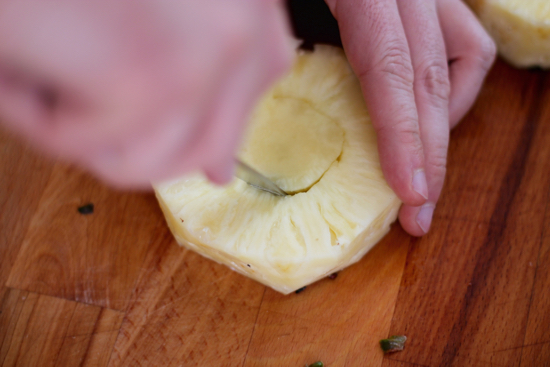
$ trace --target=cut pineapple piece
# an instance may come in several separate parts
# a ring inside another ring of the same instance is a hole
[[[520,67],[540,66],[546,68],[550,67],[550,0],[466,0],[477,14],[479,18],[496,43],[500,54],[513,65]]]
[[[268,177],[286,192],[293,193],[305,191],[318,181],[342,152],[344,140],[344,131],[335,120],[318,110],[308,101],[283,95],[278,96],[274,94],[266,97],[260,104],[252,118],[253,122],[240,154],[240,158]]]
[[[384,179],[379,162],[375,132],[369,120],[359,84],[341,50],[327,46],[318,46],[314,52],[299,52],[292,71],[267,93],[253,114],[240,157],[288,190],[298,193],[282,197],[259,190],[237,179],[226,187],[215,187],[199,174],[155,185],[156,193],[171,230],[179,243],[205,256],[220,262],[285,294],[291,292],[356,262],[388,232],[390,225],[396,218],[400,202]]]

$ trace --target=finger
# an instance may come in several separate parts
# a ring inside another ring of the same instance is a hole
[[[289,68],[294,52],[295,43],[290,34],[289,28],[281,3],[273,3],[259,4],[264,15],[257,28],[264,29],[264,33],[256,34],[248,53],[242,56],[243,60],[235,69],[230,72],[212,103],[209,115],[204,117],[204,127],[202,137],[195,142],[193,149],[174,155],[179,158],[183,153],[187,156],[187,160],[200,162],[200,166],[210,180],[221,185],[233,179],[234,158],[245,126],[249,119],[249,115],[257,100],[273,82],[283,74]]]
[[[415,98],[419,119],[419,126],[425,157],[425,169],[428,187],[428,201],[422,206],[413,206],[405,204],[400,210],[400,222],[405,230],[414,235],[422,235],[427,233],[431,224],[434,207],[439,198],[446,172],[446,162],[449,134],[449,121],[448,106],[450,86],[444,40],[440,27],[435,0],[416,1],[404,0],[398,0],[397,2],[411,53],[412,64],[414,72],[414,88]]]
[[[47,107],[42,98],[36,83],[20,74],[5,67],[0,67],[0,113],[5,123],[10,128],[19,133],[29,136],[36,136],[35,130],[42,130],[39,132],[44,133],[44,127],[49,122],[47,116]]]
[[[126,134],[124,145],[120,150],[120,141],[111,144],[112,148],[103,149],[101,154],[96,155],[98,163],[93,168],[101,173],[104,179],[118,186],[127,186],[136,183],[147,183],[149,179],[157,181],[175,177],[189,171],[204,170],[209,178],[216,183],[225,183],[232,178],[233,157],[249,113],[257,97],[288,67],[293,51],[288,30],[280,12],[273,11],[278,4],[266,4],[265,16],[258,20],[257,27],[230,27],[231,35],[225,33],[226,39],[225,51],[215,55],[215,60],[222,60],[223,75],[214,78],[217,83],[204,94],[200,94],[208,104],[189,108],[188,95],[175,91],[166,97],[164,93],[158,103],[162,108],[154,110],[151,116],[137,116],[150,123],[141,125],[141,129]],[[258,46],[258,41],[266,41],[265,50]],[[209,69],[198,74],[213,76]],[[260,34],[253,33],[251,29],[261,29]],[[167,108],[162,102],[170,101]],[[233,43],[242,47],[231,47]],[[198,93],[197,88],[192,89]]]
[[[249,111],[253,107],[255,100],[252,96],[260,94],[260,90],[253,90],[256,86],[250,78],[251,71],[250,67],[254,65],[247,63],[231,77],[227,85],[223,88],[221,96],[210,118],[212,120],[211,129],[204,135],[207,139],[202,145],[207,146],[211,148],[210,152],[211,156],[203,167],[204,172],[210,181],[219,184],[224,184],[230,181],[233,175],[234,165],[234,156],[247,120]]]
[[[496,47],[494,42],[478,21],[473,13],[462,1],[454,0],[439,0],[438,11],[446,45],[448,58],[450,62],[450,69],[451,91],[449,108],[451,129],[456,125],[473,105],[485,77],[496,57]]]
[[[200,170],[204,162],[214,155],[218,154],[218,147],[208,140],[210,135],[216,134],[220,120],[234,124],[234,117],[226,114],[225,119],[211,117],[225,99],[224,96],[239,67],[245,57],[241,55],[236,61],[224,56],[227,62],[225,75],[217,82],[221,85],[209,91],[211,96],[209,102],[199,108],[189,108],[186,100],[176,91],[173,96],[167,95],[162,85],[159,90],[169,103],[158,102],[151,104],[145,101],[140,105],[134,101],[140,101],[139,96],[131,100],[130,105],[139,105],[140,116],[135,116],[135,121],[121,134],[116,134],[102,143],[97,142],[97,147],[82,164],[93,170],[104,180],[114,186],[123,187],[146,187],[151,181],[156,182],[176,177],[186,172]],[[241,90],[233,91],[233,104],[240,105],[240,98],[246,99]]]
[[[222,97],[215,110],[213,117],[215,129],[208,135],[210,142],[205,142],[205,146],[212,146],[217,152],[203,168],[208,178],[215,183],[225,184],[232,179],[235,162],[234,158],[245,126],[254,105],[265,90],[290,67],[295,44],[290,36],[290,31],[280,3],[267,4],[265,11],[270,12],[263,21],[270,31],[258,40],[259,49],[254,50],[254,56],[250,58],[248,63],[242,65],[232,77],[222,92]]]
[[[424,155],[419,131],[418,118],[413,87],[414,75],[407,42],[397,6],[394,1],[358,0],[326,0],[339,23],[342,39],[347,56],[354,71],[358,75],[369,111],[378,136],[378,145],[382,169],[389,184],[403,202],[409,205],[421,205],[426,201],[428,191],[424,169]]]

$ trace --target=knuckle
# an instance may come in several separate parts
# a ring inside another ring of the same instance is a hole
[[[427,167],[432,176],[439,180],[443,180],[446,174],[447,158],[445,149],[441,153],[437,153],[429,155],[426,161]]]
[[[425,89],[428,94],[442,100],[447,101],[449,98],[451,89],[447,65],[437,62],[432,62],[426,66],[421,68],[417,75],[415,82]]]
[[[496,45],[494,41],[488,34],[484,33],[482,37],[479,37],[478,45],[475,51],[479,60],[481,67],[485,70],[489,70],[493,64],[496,58],[497,53],[497,49]]]
[[[384,134],[388,136],[396,138],[399,144],[407,146],[412,146],[417,148],[421,151],[421,142],[419,130],[418,125],[414,119],[404,119],[397,122],[393,124],[386,124],[381,126],[378,130],[379,133]]]
[[[238,55],[244,51],[251,43],[251,36],[249,32],[247,32],[246,27],[237,26],[228,29],[226,36],[226,45],[227,49]]]
[[[373,66],[360,74],[367,74],[371,72],[376,72],[384,74],[399,85],[403,87],[411,88],[414,81],[414,73],[409,53],[406,45],[401,42],[395,42],[389,45],[383,52],[380,58],[375,62]]]
[[[226,18],[220,26],[220,30],[219,34],[222,35],[223,40],[221,43],[224,48],[230,55],[235,56],[240,55],[245,52],[245,50],[251,46],[253,38],[254,31],[250,22],[243,18],[242,14],[238,13],[233,18]]]

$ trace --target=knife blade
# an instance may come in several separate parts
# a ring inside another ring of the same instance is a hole
[[[236,159],[236,163],[235,176],[240,179],[244,181],[250,185],[256,188],[273,194],[279,196],[284,196],[288,195],[287,193],[269,179],[239,159]]]

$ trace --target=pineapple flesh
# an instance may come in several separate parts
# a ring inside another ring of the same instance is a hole
[[[470,5],[496,43],[501,56],[513,65],[520,67],[526,67],[539,66],[545,68],[550,68],[550,0],[466,0]]]
[[[395,221],[401,203],[384,179],[380,166],[375,132],[370,122],[358,81],[349,66],[342,50],[328,46],[317,46],[314,52],[298,52],[291,72],[274,86],[258,104],[252,116],[239,157],[292,194],[282,197],[259,190],[237,179],[225,187],[218,187],[208,182],[202,174],[196,174],[155,185],[155,191],[170,228],[178,243],[281,292],[287,294],[356,262],[389,231],[390,224]]]

